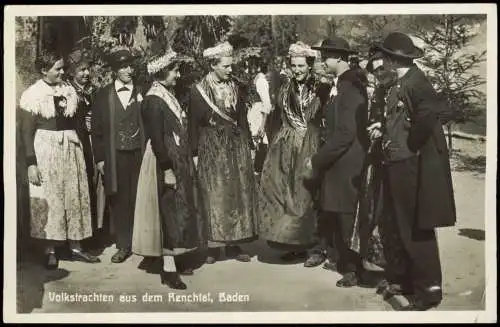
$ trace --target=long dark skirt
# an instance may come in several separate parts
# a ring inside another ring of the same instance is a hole
[[[303,185],[303,175],[306,169],[305,164],[306,160],[317,151],[319,144],[319,129],[312,126],[308,128],[305,134],[285,125],[277,134],[269,148],[268,154],[263,167],[259,192],[259,203],[261,218],[259,227],[260,237],[268,241],[270,246],[286,250],[297,250],[311,248],[317,241],[316,227],[317,223],[317,211],[310,193]]]
[[[197,199],[198,190],[195,184],[196,175],[192,164],[187,160],[187,156],[176,155],[172,151],[171,157],[175,163],[173,169],[177,179],[176,190],[164,184],[164,173],[158,166],[150,144],[148,142],[143,159],[140,172],[135,210],[132,251],[138,255],[149,256],[177,255],[192,251],[203,245],[201,226],[203,218]]]
[[[249,144],[249,136],[239,129],[229,125],[220,125],[212,127],[205,127],[201,129],[198,153],[198,170],[205,211],[207,218],[207,232],[209,241],[218,242],[244,242],[252,240],[257,234],[257,221],[254,172]]]

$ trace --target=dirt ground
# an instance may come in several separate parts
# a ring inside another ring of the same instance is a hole
[[[18,265],[17,285],[18,289],[17,306],[19,313],[159,312],[229,311],[384,311],[394,310],[391,303],[386,302],[370,288],[341,289],[334,285],[340,274],[320,268],[305,268],[301,263],[285,264],[279,260],[280,253],[271,250],[260,240],[246,247],[254,255],[250,263],[243,263],[232,260],[221,261],[213,265],[204,265],[191,276],[182,276],[189,288],[184,291],[174,291],[160,284],[160,277],[137,268],[143,258],[134,255],[123,264],[112,264],[109,259],[114,252],[114,246],[106,248],[101,257],[102,262],[95,265],[69,261],[61,261],[59,271],[48,272],[38,265],[28,260]],[[438,233],[444,280],[444,301],[436,310],[484,310],[485,270],[485,183],[484,166],[485,144],[455,139],[456,151],[452,158],[454,186],[458,216],[456,227],[440,229]],[[87,294],[114,295],[113,301],[103,302],[59,302],[55,294]],[[207,298],[198,302],[176,301],[175,296],[196,293]],[[233,295],[235,301],[225,302],[222,293]]]

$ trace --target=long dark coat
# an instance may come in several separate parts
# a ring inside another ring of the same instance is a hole
[[[436,92],[421,70],[415,64],[403,77],[400,82],[400,97],[409,111],[411,122],[411,126],[408,138],[408,146],[411,151],[419,153],[419,160],[418,179],[416,220],[419,228],[424,229],[452,226],[456,223],[456,211],[449,158],[449,154],[445,137],[442,126],[451,119],[452,111],[444,102],[439,99]]]
[[[316,176],[322,176],[320,206],[321,210],[353,214],[356,207],[364,162],[368,145],[368,141],[366,129],[367,125],[367,100],[366,89],[354,70],[349,70],[339,76],[337,84],[337,95],[329,99],[326,105],[326,116],[327,136],[324,144],[312,158],[312,166]]]
[[[114,81],[97,92],[92,108],[92,141],[95,163],[104,162],[104,186],[106,195],[111,195],[117,192],[116,152],[116,147],[115,138],[116,132],[115,127],[118,123],[115,119],[114,111],[116,110],[117,106],[121,106],[120,100],[114,86]],[[140,110],[140,104],[142,97],[141,92],[138,86],[134,85],[129,106],[138,106]],[[139,119],[142,151],[144,151],[145,141],[144,126],[141,118]]]

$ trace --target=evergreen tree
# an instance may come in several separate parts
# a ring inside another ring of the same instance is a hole
[[[442,96],[455,112],[454,120],[447,125],[448,133],[448,144],[450,153],[453,149],[452,140],[453,123],[464,123],[475,119],[483,112],[486,104],[485,94],[478,88],[487,82],[476,70],[479,65],[486,60],[486,51],[474,52],[465,51],[477,33],[475,23],[485,20],[485,16],[461,15],[442,15],[429,17],[429,23],[434,27],[432,30],[424,29],[420,25],[415,25],[416,36],[426,43],[426,55],[419,61],[425,66],[428,77],[438,92]]]

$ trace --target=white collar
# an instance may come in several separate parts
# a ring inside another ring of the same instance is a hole
[[[75,89],[67,83],[60,83],[54,88],[51,87],[41,79],[40,79],[28,88],[22,95],[20,101],[20,106],[21,108],[34,114],[39,114],[45,118],[55,117],[55,113],[54,96],[64,96],[67,101],[67,105],[64,111],[64,115],[68,117],[72,117],[76,111],[78,99]]]
[[[401,67],[403,68],[398,68],[396,69],[398,76],[398,78],[402,78],[410,69],[409,67]]]
[[[133,86],[133,82],[131,80],[130,82],[125,84],[121,80],[117,79],[116,78],[114,85],[115,83],[115,89],[117,90],[121,88],[122,87],[126,87],[130,89],[128,90],[132,90]]]
[[[336,76],[333,80],[333,84],[331,88],[329,96],[332,97],[332,96],[336,96],[338,93],[338,88],[337,90],[338,84],[337,85],[338,81],[338,76]]]

